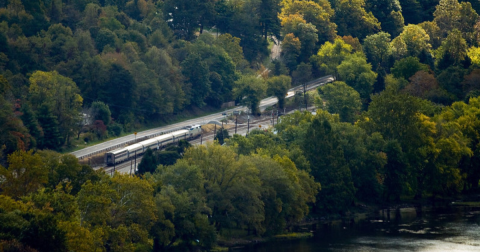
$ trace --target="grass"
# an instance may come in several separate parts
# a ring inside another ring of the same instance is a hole
[[[453,202],[452,204],[456,206],[463,206],[476,207],[480,207],[480,202]]]
[[[154,122],[149,124],[146,124],[136,128],[134,131],[139,132],[156,128],[176,123],[181,122],[200,117],[206,116],[217,113],[218,113],[231,108],[219,109],[209,107],[201,109],[196,109],[196,111],[186,111],[181,114],[176,115],[169,118],[164,118],[163,120]],[[83,149],[92,146],[118,138],[133,134],[133,132],[122,132],[121,136],[115,137],[110,137],[103,139],[94,140],[84,144],[83,138],[83,134],[80,135],[80,139],[77,140],[76,136],[70,139],[72,147],[68,147],[62,148],[61,153],[68,153]]]
[[[290,233],[278,235],[276,235],[271,239],[274,240],[290,240],[305,239],[313,237],[313,233],[307,232],[309,233]]]

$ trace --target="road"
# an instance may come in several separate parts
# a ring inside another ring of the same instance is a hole
[[[223,119],[222,113],[233,113],[233,111],[245,111],[248,109],[242,105],[234,108],[210,115],[188,120],[181,122],[140,132],[137,133],[136,137],[132,134],[82,149],[71,153],[80,159],[99,154],[104,152],[122,147],[126,145],[134,143],[137,139],[146,138],[170,132],[193,125],[202,125],[212,121]],[[307,90],[310,90],[330,82],[334,81],[333,76],[328,76],[322,77],[308,83]],[[268,107],[277,103],[278,99],[275,97],[269,97],[262,100],[259,106],[261,111]],[[293,96],[296,90],[303,90],[302,86],[298,86],[290,89],[288,92],[287,98]]]

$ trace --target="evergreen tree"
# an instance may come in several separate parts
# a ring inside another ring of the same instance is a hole
[[[38,121],[43,130],[44,135],[41,140],[37,140],[37,147],[40,149],[47,149],[58,150],[61,144],[61,136],[59,132],[58,122],[51,109],[48,105],[45,104],[39,107],[38,114]]]
[[[151,149],[147,149],[147,150],[143,156],[141,163],[138,166],[138,171],[136,171],[136,174],[140,174],[141,175],[147,173],[145,172],[149,172],[151,173],[155,172],[157,165],[156,159]]]
[[[22,112],[21,119],[23,122],[24,126],[28,129],[31,136],[31,147],[36,147],[37,145],[37,141],[41,140],[43,133],[39,125],[38,121],[34,112],[28,103],[27,103],[22,106]]]

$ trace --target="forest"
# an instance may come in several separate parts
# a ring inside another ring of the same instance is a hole
[[[388,204],[411,200],[446,198],[461,194],[478,193],[480,178],[480,37],[480,2],[449,0],[56,0],[0,0],[0,224],[0,251],[162,251],[176,248],[208,250],[229,239],[239,237],[269,237],[294,231],[298,225],[319,218],[346,216],[360,204]],[[85,142],[115,137],[199,109],[220,109],[223,103],[232,101],[249,107],[252,113],[258,113],[258,102],[269,95],[279,97],[278,109],[286,106],[285,94],[289,88],[331,74],[337,81],[320,87],[309,95],[318,109],[316,114],[300,112],[282,116],[274,129],[254,130],[246,137],[238,135],[202,146],[178,146],[163,154],[147,152],[137,175],[106,174],[81,163],[67,152],[78,138]],[[271,57],[271,48],[280,45],[280,57]]]

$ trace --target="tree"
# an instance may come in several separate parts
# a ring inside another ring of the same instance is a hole
[[[80,214],[80,221],[81,225],[89,225],[94,229],[99,230],[103,235],[99,236],[101,244],[108,244],[112,250],[129,250],[134,249],[134,242],[136,246],[146,246],[148,243],[148,232],[153,225],[155,218],[155,205],[152,185],[147,181],[135,176],[131,177],[128,175],[115,174],[113,178],[104,174],[99,182],[88,181],[84,184],[77,196],[77,201]]]
[[[198,54],[190,54],[182,63],[182,71],[187,80],[191,84],[192,94],[191,101],[193,105],[195,105],[202,108],[205,104],[204,100],[208,96],[211,91],[211,87],[209,77],[209,72],[207,64],[203,61]]]
[[[308,101],[307,97],[306,88],[309,80],[311,80],[312,76],[312,65],[308,63],[302,63],[298,65],[296,70],[292,73],[293,81],[295,84],[299,84],[303,86],[303,95],[304,99],[305,109],[309,108],[308,107],[307,101]]]
[[[224,144],[226,139],[230,138],[229,134],[227,129],[223,129],[223,128],[218,131],[217,132],[214,138],[214,140],[218,141],[219,144],[222,145]]]
[[[204,248],[210,248],[216,240],[215,227],[209,223],[209,217],[213,211],[206,205],[205,190],[203,186],[205,182],[202,172],[197,165],[189,165],[184,159],[174,165],[166,167],[161,167],[154,176],[157,183],[162,185],[160,193],[156,194],[157,208],[160,216],[165,216],[166,219],[160,218],[154,228],[155,232],[154,239],[157,246],[166,248],[171,247],[176,242],[180,242],[180,246],[189,244],[193,242]]]
[[[467,44],[460,31],[455,29],[448,33],[447,39],[443,40],[441,45],[436,51],[436,64],[438,68],[443,69],[451,65],[460,65],[462,61],[466,59],[467,53],[467,48],[468,50]]]
[[[266,40],[269,34],[273,36],[280,37],[280,20],[278,16],[281,10],[281,6],[280,4],[281,0],[261,0],[258,10],[260,18],[259,19],[263,32],[265,40]]]
[[[4,195],[10,196],[14,198],[20,198],[36,191],[48,182],[48,167],[42,162],[41,157],[37,154],[33,154],[33,151],[16,151],[8,156],[8,169],[0,166],[0,175],[4,178],[0,186]]]
[[[187,40],[191,40],[194,38],[194,34],[197,29],[200,29],[200,35],[203,31],[203,27],[211,23],[215,14],[214,9],[214,1],[210,0],[206,1],[196,0],[192,1],[186,0],[166,0],[163,9],[165,19],[173,19],[169,24],[177,36]]]
[[[438,73],[437,79],[440,86],[442,88],[451,94],[453,94],[458,100],[463,99],[464,96],[462,82],[464,79],[465,74],[466,76],[466,71],[462,67],[456,66],[452,66],[442,71],[439,75]]]
[[[130,72],[125,69],[120,65],[116,63],[113,63],[110,68],[108,72],[109,77],[107,81],[104,86],[104,90],[100,99],[106,102],[110,109],[113,117],[115,118],[117,122],[123,123],[127,122],[126,116],[134,110],[133,106],[134,106],[136,99],[136,90],[137,86]]]
[[[363,46],[363,50],[368,60],[376,71],[381,67],[386,69],[388,66],[388,60],[391,54],[390,41],[390,34],[384,32],[380,32],[375,34],[367,36],[364,40]]]
[[[69,139],[72,134],[72,130],[81,118],[80,117],[80,110],[84,99],[79,95],[80,91],[75,83],[71,79],[58,74],[56,71],[50,72],[35,71],[30,77],[29,100],[33,109],[39,111],[41,106],[47,106],[51,111],[58,121],[59,132],[63,138],[63,142],[69,143]]]
[[[316,181],[320,183],[322,188],[320,192],[317,196],[315,207],[316,213],[341,213],[350,207],[354,199],[355,190],[351,176],[351,172],[346,163],[343,152],[338,143],[338,133],[334,132],[330,123],[324,114],[314,119],[306,132],[308,137],[306,139],[303,147],[305,155],[311,164],[312,174]]]
[[[22,107],[22,112],[21,119],[24,125],[28,130],[32,138],[31,142],[33,148],[37,147],[37,141],[41,141],[43,136],[43,132],[40,126],[36,116],[32,109],[28,103],[24,103]]]
[[[101,120],[106,125],[110,124],[111,118],[111,113],[109,107],[105,103],[98,101],[96,101],[92,103],[91,108],[91,116],[92,116],[94,120]]]
[[[237,67],[243,61],[244,61],[243,49],[240,45],[240,39],[236,37],[234,37],[230,34],[226,33],[221,35],[215,40],[215,44],[225,50],[233,61]]]
[[[392,40],[391,44],[392,50],[392,54],[396,56],[397,59],[403,58],[408,56],[419,57],[421,54],[430,53],[431,46],[429,42],[430,39],[427,33],[418,25],[407,25],[399,36]]]
[[[456,28],[458,28],[459,24],[461,6],[458,0],[440,0],[433,15],[435,16],[434,21],[438,26],[442,32],[442,37],[445,38],[450,31]]]
[[[402,30],[404,26],[404,20],[402,14],[402,7],[398,0],[367,0],[366,3],[367,7],[366,10],[372,12],[373,16],[377,18],[381,25],[382,30],[390,34],[394,37],[398,36]]]
[[[317,70],[321,72],[321,74],[331,74],[335,76],[333,77],[338,77],[337,68],[346,57],[351,54],[352,50],[352,46],[346,43],[341,39],[337,38],[333,44],[329,42],[323,44],[316,55],[312,56],[310,60],[313,64]]]
[[[301,44],[300,39],[296,37],[293,33],[288,33],[290,34],[285,35],[284,39],[281,45],[282,49],[283,58],[287,67],[292,71],[297,66],[298,58],[300,54],[301,50]]]
[[[410,78],[410,84],[406,86],[404,90],[408,93],[414,96],[430,100],[435,99],[439,92],[439,85],[433,74],[429,74],[428,72],[423,71],[419,71]]]
[[[50,149],[55,150],[59,148],[62,142],[61,135],[59,129],[59,125],[56,117],[53,113],[51,109],[48,105],[42,105],[38,110],[38,114],[37,118],[40,126],[41,126],[43,132],[43,136],[37,142],[37,148],[42,149]]]
[[[111,31],[107,29],[103,28],[98,32],[98,33],[95,39],[95,43],[97,50],[102,51],[104,50],[106,46],[110,46],[112,48],[116,47],[115,46],[115,41],[117,38],[115,34]]]
[[[365,0],[355,0],[351,1],[345,0],[339,0],[335,2],[335,6],[334,8],[335,12],[334,21],[337,25],[337,30],[340,35],[350,35],[357,38],[362,39],[368,35],[380,31],[381,29],[380,23],[377,19],[372,13],[365,10]]]
[[[337,81],[320,87],[319,86],[318,91],[320,95],[326,102],[326,108],[329,113],[334,113],[339,114],[341,121],[346,122],[355,122],[356,114],[360,112],[362,103],[360,97],[359,93],[345,83],[340,81]]]
[[[156,169],[157,165],[156,159],[154,155],[153,156],[153,152],[149,147],[145,153],[142,158],[142,160],[139,165],[138,168],[138,170],[134,173],[141,175],[145,174],[147,172],[154,173]]]
[[[267,90],[267,94],[276,96],[278,100],[278,105],[279,109],[283,109],[285,105],[285,98],[288,91],[291,86],[291,78],[288,76],[282,75],[280,76],[276,76],[268,79],[267,82],[268,89]]]
[[[345,81],[345,83],[354,88],[360,95],[364,104],[367,102],[373,90],[373,86],[376,80],[377,75],[374,71],[373,73],[371,64],[367,63],[364,55],[358,53],[348,57],[337,67],[340,79]]]
[[[184,158],[190,165],[194,164],[199,167],[206,181],[204,184],[206,191],[207,206],[213,210],[209,221],[219,230],[226,228],[247,228],[255,231],[261,234],[263,231],[261,224],[264,220],[264,209],[260,191],[260,182],[258,178],[258,169],[252,164],[247,161],[245,157],[238,157],[231,148],[225,148],[217,144],[207,144],[207,146],[200,146],[188,149],[184,154]]]
[[[407,81],[412,76],[419,71],[423,71],[427,72],[429,71],[429,67],[427,65],[420,63],[419,59],[415,57],[408,57],[403,59],[402,59],[395,62],[394,66],[391,68],[391,72],[395,78],[403,78]]]
[[[330,21],[333,18],[334,12],[329,2],[325,0],[313,1],[293,1],[289,0],[284,2],[283,7],[280,16],[281,20],[289,15],[297,14],[302,15],[306,22],[312,24],[318,31],[318,43],[322,44],[327,41],[331,41],[335,38],[336,32],[336,24]]]
[[[238,97],[241,103],[249,107],[252,114],[256,114],[258,112],[258,108],[261,98],[264,97],[267,90],[267,86],[265,82],[261,79],[255,76],[249,75],[247,76],[243,76],[235,82],[235,86],[233,90],[234,97]]]

